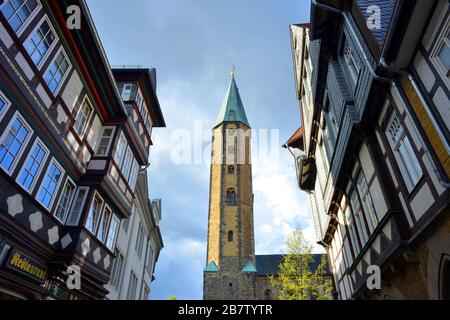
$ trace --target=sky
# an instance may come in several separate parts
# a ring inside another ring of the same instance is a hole
[[[179,299],[202,299],[203,272],[206,262],[207,227],[208,219],[211,129],[214,125],[230,81],[229,74],[235,64],[237,72],[237,82],[250,124],[255,131],[253,142],[258,146],[263,130],[269,130],[270,143],[275,146],[266,153],[259,149],[253,155],[253,181],[256,254],[283,254],[285,238],[298,226],[302,227],[308,239],[313,243],[314,235],[308,197],[297,187],[294,161],[289,152],[281,147],[301,124],[299,106],[296,100],[289,29],[289,24],[309,22],[309,0],[131,0],[87,0],[100,37],[111,65],[137,65],[157,68],[158,85],[157,92],[168,128],[154,129],[149,174],[150,198],[161,198],[163,207],[161,229],[165,246],[160,256],[151,290],[151,298],[167,300],[172,294]],[[195,162],[194,151],[191,155],[192,163],[173,161],[179,150],[186,157],[190,154],[180,150],[180,145],[205,152],[204,160]],[[315,252],[320,252],[320,247],[314,246]]]

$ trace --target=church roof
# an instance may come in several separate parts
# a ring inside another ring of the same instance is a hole
[[[256,255],[256,267],[258,276],[270,276],[279,274],[279,267],[283,260],[286,255]],[[324,255],[320,254],[313,254],[313,262],[311,268],[313,271],[317,269],[321,262],[321,260]],[[325,271],[328,273],[328,264]]]
[[[233,76],[223,103],[217,120],[216,127],[220,125],[225,122],[239,122],[245,125],[250,128],[250,125],[247,118],[245,111],[234,76]]]

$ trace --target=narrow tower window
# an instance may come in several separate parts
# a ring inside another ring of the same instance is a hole
[[[228,234],[228,242],[233,242],[234,238],[234,234],[233,231],[229,231]]]
[[[235,167],[233,166],[228,166],[228,174],[235,174]]]

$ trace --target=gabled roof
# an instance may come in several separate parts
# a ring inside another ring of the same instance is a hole
[[[245,111],[234,76],[233,76],[223,103],[217,120],[216,127],[220,125],[225,122],[239,122],[245,125],[250,128],[250,125],[247,118]]]

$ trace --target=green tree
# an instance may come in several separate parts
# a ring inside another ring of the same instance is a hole
[[[173,295],[169,296],[169,299],[168,300],[174,301],[178,299],[174,296]]]
[[[310,270],[314,260],[312,253],[312,246],[305,238],[302,230],[298,227],[288,238],[286,242],[287,254],[283,260],[279,268],[279,272],[278,276],[272,276],[271,279],[272,286],[275,288],[274,293],[274,298],[278,300],[308,300],[312,299],[323,300],[327,300],[331,298],[332,285],[330,280],[325,277],[327,260],[324,256],[316,270]]]

